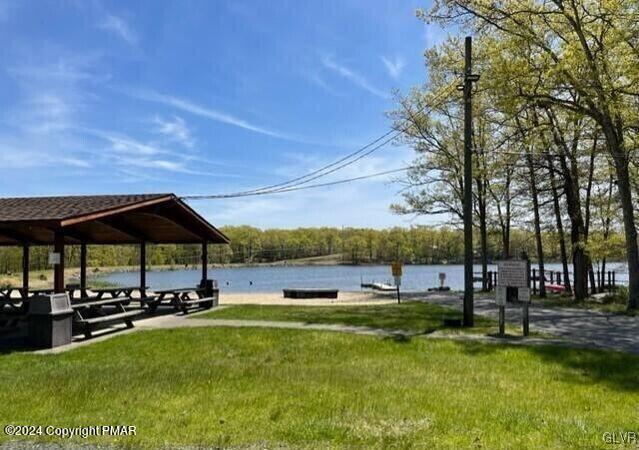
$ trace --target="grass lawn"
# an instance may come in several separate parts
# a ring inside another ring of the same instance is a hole
[[[639,358],[626,354],[552,347],[518,347],[414,338],[407,341],[317,331],[215,328],[146,331],[125,335],[58,355],[0,354],[0,424],[21,424],[66,426],[95,425],[136,425],[138,436],[114,438],[92,437],[82,442],[115,444],[131,448],[186,445],[309,448],[349,447],[354,448],[606,448],[601,435],[607,431],[639,431]],[[0,443],[10,439],[0,432]]]
[[[602,302],[600,299],[588,298],[578,303],[569,297],[551,296],[552,297],[543,298],[537,297],[532,300],[535,305],[551,308],[554,307],[559,307],[583,309],[595,310],[605,312],[622,315],[635,316],[639,315],[639,311],[628,311],[626,303],[607,302]]]
[[[443,327],[443,318],[461,318],[461,313],[450,308],[417,301],[410,301],[399,304],[372,305],[320,306],[241,305],[228,307],[195,316],[197,318],[290,321],[319,324],[344,324],[354,326],[363,326],[393,330],[400,330],[416,333],[428,333],[439,330],[443,330],[450,333],[459,331],[486,334],[499,332],[497,321],[481,316],[475,316],[475,328],[449,328]]]

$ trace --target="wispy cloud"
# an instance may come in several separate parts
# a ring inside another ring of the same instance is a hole
[[[322,58],[322,64],[327,68],[333,71],[339,75],[347,79],[356,85],[374,95],[384,99],[388,99],[388,94],[385,92],[373,86],[366,78],[347,67],[339,64],[330,56],[326,56]]]
[[[43,151],[39,149],[26,148],[22,146],[16,146],[5,143],[0,143],[0,165],[6,169],[26,169],[51,166],[56,165],[68,166],[78,168],[86,168],[91,167],[91,163],[87,160],[79,157],[71,156],[67,156],[62,152]]]
[[[110,150],[115,153],[139,156],[150,156],[166,154],[170,154],[170,151],[156,145],[142,142],[123,134],[115,132],[83,127],[77,127],[76,130],[81,133],[86,134],[107,142],[110,144]]]
[[[41,55],[29,55],[24,62],[9,67],[6,72],[15,80],[19,95],[17,102],[5,110],[5,117],[10,124],[28,133],[45,135],[55,131],[63,131],[72,125],[77,119],[77,115],[91,99],[95,98],[94,89],[87,89],[87,86],[93,87],[99,82],[105,79],[103,75],[96,75],[93,71],[96,59],[94,55],[57,55],[53,58],[48,50]]]
[[[186,123],[181,117],[175,116],[171,118],[165,119],[159,116],[155,116],[153,122],[155,125],[154,131],[166,137],[173,142],[178,143],[186,147],[191,148],[194,146],[194,139],[192,136],[191,132]]]
[[[128,170],[132,167],[137,167],[171,172],[191,174],[203,174],[190,168],[189,163],[198,160],[197,156],[174,151],[163,147],[154,142],[146,142],[118,132],[88,128],[77,128],[76,131],[95,138],[106,143],[107,146],[99,150],[91,150],[90,153],[96,158],[109,165],[115,166],[120,170]]]
[[[188,100],[174,96],[163,94],[150,90],[133,90],[125,92],[134,97],[143,100],[157,103],[172,107],[186,112],[218,122],[233,126],[257,133],[280,139],[298,142],[305,142],[303,139],[281,132],[253,124],[248,121],[222,111],[217,110],[197,104]]]
[[[324,80],[322,76],[315,72],[308,72],[304,75],[306,75],[307,79],[324,90],[326,92],[332,95],[343,98],[344,94],[339,92],[332,87]]]
[[[393,79],[398,79],[402,72],[406,64],[404,60],[399,57],[395,57],[394,60],[391,60],[383,56],[382,55],[381,59],[389,74]]]
[[[112,33],[122,39],[130,45],[134,46],[138,43],[138,38],[137,34],[124,19],[109,13],[106,13],[102,20],[98,24],[99,28]]]
[[[426,47],[428,48],[432,47],[441,43],[446,39],[449,34],[450,30],[447,31],[438,25],[431,23],[427,24],[424,24],[424,30],[423,28],[422,38],[424,39]]]

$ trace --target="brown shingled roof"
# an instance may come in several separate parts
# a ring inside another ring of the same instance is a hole
[[[173,194],[137,194],[133,195],[108,195],[20,198],[0,198],[0,245],[32,244],[39,245],[52,245],[55,234],[63,235],[66,243],[71,244],[85,243],[90,244],[122,244],[146,242],[155,243],[229,243],[228,238],[181,200]]]
[[[38,197],[28,198],[0,198],[0,222],[9,221],[54,220],[62,220],[136,204],[145,201],[168,197],[173,194],[136,194],[132,195],[105,195],[83,196]]]

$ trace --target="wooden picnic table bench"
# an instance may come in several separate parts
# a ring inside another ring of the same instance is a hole
[[[142,290],[148,289],[148,285],[143,288],[140,286],[117,286],[119,287],[97,288],[92,288],[88,289],[96,294],[96,298],[99,299],[103,298],[105,296],[110,296],[111,298],[115,298],[123,296],[132,297],[133,292],[138,291],[142,294]]]
[[[92,299],[87,301],[77,302],[73,302],[71,306],[74,311],[74,325],[82,331],[87,339],[92,337],[92,331],[100,324],[112,323],[122,321],[126,324],[127,328],[133,328],[132,317],[139,315],[140,311],[127,311],[124,304],[131,301],[131,297],[116,297],[108,299]],[[115,308],[115,313],[105,314],[101,307],[112,304]]]
[[[41,289],[29,289],[28,293],[33,296],[42,295],[47,295],[52,294],[54,293],[54,289],[50,288],[45,288]]]
[[[214,290],[214,297],[205,297],[205,288],[197,288],[181,288],[175,289],[155,290],[154,292],[157,296],[156,302],[153,307],[155,309],[163,301],[168,298],[173,306],[175,310],[182,310],[185,314],[188,313],[189,308],[198,307],[210,308],[217,304],[217,296],[218,290]],[[197,297],[193,297],[194,293]]]
[[[9,306],[9,310],[14,311],[23,311],[24,309],[23,288],[8,286],[0,289],[0,312],[4,310],[5,306]],[[20,296],[19,298],[11,296],[15,292],[19,292]]]

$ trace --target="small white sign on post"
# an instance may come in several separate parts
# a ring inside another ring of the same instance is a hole
[[[59,265],[61,260],[60,255],[60,253],[54,252],[50,252],[49,255],[48,261],[50,265]]]
[[[505,306],[507,302],[507,287],[505,286],[497,286],[496,289],[496,304],[500,306]]]
[[[530,303],[531,299],[531,289],[527,287],[525,288],[521,287],[519,288],[518,289],[518,301],[526,303]]]

